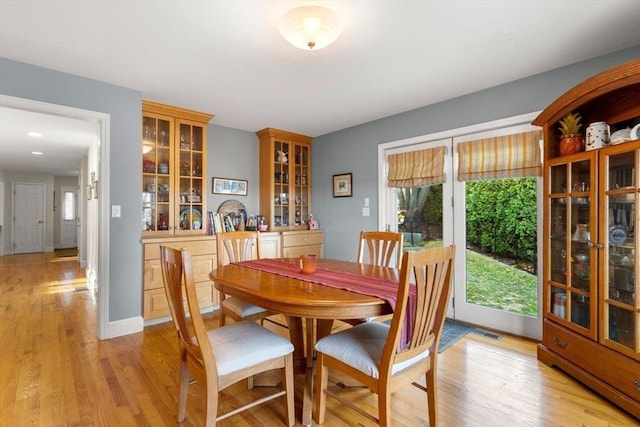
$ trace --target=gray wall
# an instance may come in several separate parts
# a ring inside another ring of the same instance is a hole
[[[318,137],[313,140],[313,212],[325,234],[325,256],[338,259],[353,259],[356,255],[358,234],[362,229],[378,229],[378,202],[377,183],[378,177],[377,144],[409,138],[529,113],[543,109],[570,88],[595,74],[626,61],[640,57],[640,45],[632,48],[471,94]],[[332,175],[353,172],[353,198],[334,198],[332,196]],[[371,217],[361,217],[361,211],[364,197],[369,197]]]
[[[208,210],[216,211],[223,202],[232,199],[239,201],[244,205],[249,215],[259,215],[259,145],[256,133],[215,125],[215,116],[208,128],[207,174],[209,178],[209,193],[207,202]],[[248,196],[213,195],[211,177],[217,177],[248,180]]]

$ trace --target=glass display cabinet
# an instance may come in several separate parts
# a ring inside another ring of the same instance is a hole
[[[544,135],[543,290],[543,335],[537,354],[540,361],[557,367],[640,419],[640,258],[635,232],[639,223],[640,183],[640,141],[633,131],[640,123],[640,58],[605,71],[581,83],[560,96],[533,121],[534,125],[542,126]],[[568,154],[562,149],[560,123],[568,115],[579,116],[587,132],[582,134],[587,146],[575,154]],[[598,128],[598,144],[588,137]]]
[[[311,137],[270,128],[266,128],[256,133],[260,142],[260,214],[264,216],[271,231],[300,230],[305,230],[309,228],[308,222],[312,213],[311,206]]]
[[[175,107],[144,101],[142,119],[142,235],[154,235],[167,236],[181,233],[204,234],[206,230],[206,165],[207,123],[214,116]]]

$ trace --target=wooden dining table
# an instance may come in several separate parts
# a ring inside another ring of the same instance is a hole
[[[378,297],[325,285],[315,282],[314,274],[293,277],[248,267],[238,264],[229,264],[213,270],[209,277],[214,281],[216,288],[231,296],[240,298],[270,311],[283,314],[287,320],[291,340],[294,345],[294,356],[297,372],[305,372],[303,399],[302,425],[311,425],[311,416],[313,384],[313,350],[317,339],[330,334],[335,319],[361,319],[389,314],[394,311],[388,302]],[[317,261],[318,270],[324,269],[353,275],[387,280],[398,283],[398,269],[345,261],[320,258]],[[282,259],[291,263],[298,263],[298,259]],[[305,348],[305,336],[308,344]]]

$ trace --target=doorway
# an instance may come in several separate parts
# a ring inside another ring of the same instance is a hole
[[[91,275],[95,281],[94,286],[96,290],[97,310],[97,339],[110,339],[109,310],[109,254],[110,250],[109,239],[100,236],[109,236],[110,225],[109,220],[109,205],[110,201],[109,186],[109,114],[4,95],[0,95],[0,106],[50,115],[73,118],[96,123],[96,140],[91,149],[84,169],[80,177],[80,188],[84,188],[88,184],[87,169],[97,170],[100,177],[98,192],[101,196],[99,200],[93,200],[93,204],[88,210],[85,201],[78,206],[80,216],[84,219],[83,228],[92,231],[91,237],[92,245],[87,250],[87,276]],[[80,249],[88,239],[88,233],[83,233],[82,241],[78,243]]]

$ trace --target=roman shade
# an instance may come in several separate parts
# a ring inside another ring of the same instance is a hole
[[[529,132],[471,141],[458,144],[458,180],[463,181],[502,178],[510,178],[541,175],[541,154],[540,141],[543,133],[539,130]]]
[[[444,146],[389,155],[387,159],[388,163],[388,173],[387,184],[389,187],[404,188],[408,188],[423,187],[428,185],[437,184],[445,182],[444,165],[444,157],[446,153]]]

